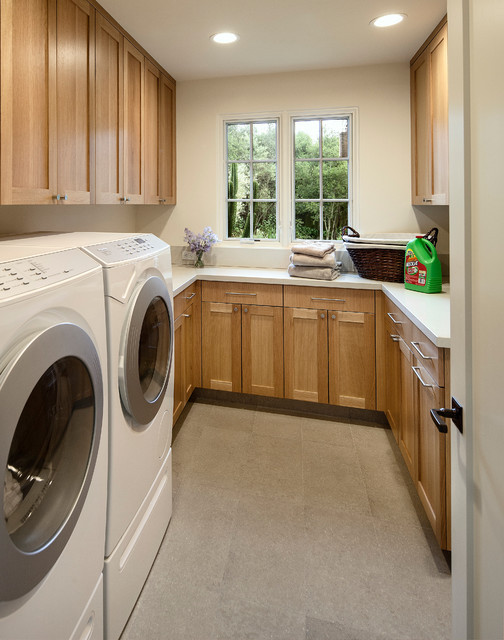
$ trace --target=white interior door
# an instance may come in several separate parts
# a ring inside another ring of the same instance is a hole
[[[502,333],[504,325],[504,288],[501,275],[504,222],[503,210],[504,84],[495,66],[504,58],[504,4],[499,0],[448,0],[449,49],[450,143],[450,232],[452,345],[451,370],[452,393],[464,407],[464,435],[452,427],[452,502],[453,638],[504,638],[504,632],[504,419],[502,415],[504,344]]]

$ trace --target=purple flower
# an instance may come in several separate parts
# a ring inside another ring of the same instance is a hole
[[[185,228],[185,232],[184,241],[188,243],[190,251],[194,253],[209,251],[213,244],[215,244],[218,240],[217,235],[212,231],[211,227],[207,226],[204,229],[202,234],[195,234],[187,228]]]

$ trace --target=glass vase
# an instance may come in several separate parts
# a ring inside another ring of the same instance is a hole
[[[203,254],[203,251],[201,250],[196,252],[196,260],[194,266],[197,268],[202,268],[204,267],[204,263],[202,258]]]

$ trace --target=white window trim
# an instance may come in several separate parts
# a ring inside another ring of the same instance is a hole
[[[293,174],[292,159],[294,154],[292,130],[294,120],[300,118],[325,118],[351,116],[350,132],[352,172],[349,187],[349,198],[352,202],[352,214],[348,224],[358,229],[360,225],[359,196],[359,132],[358,107],[345,107],[347,108],[257,112],[234,114],[220,114],[217,118],[217,128],[219,139],[216,178],[218,184],[216,209],[219,213],[216,227],[217,233],[225,246],[239,246],[244,243],[250,246],[289,248],[294,241],[293,188]],[[265,239],[259,241],[239,239],[225,239],[227,228],[226,202],[227,198],[227,172],[224,168],[226,163],[226,150],[225,127],[227,122],[271,120],[278,119],[277,178],[278,190],[277,194],[278,206],[278,241]]]

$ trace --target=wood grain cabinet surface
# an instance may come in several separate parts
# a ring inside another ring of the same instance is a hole
[[[449,205],[448,182],[448,84],[447,51],[447,24],[445,18],[436,28],[427,41],[411,61],[410,81],[411,95],[412,174],[412,205]]]
[[[283,327],[282,286],[229,282],[202,282],[202,383],[205,388],[254,394],[277,397],[283,397]]]
[[[284,289],[284,302],[285,396],[294,399],[335,404],[352,407],[370,409],[375,409],[375,324],[373,291],[291,286]]]
[[[196,282],[174,297],[174,411],[173,422],[177,420],[195,388],[201,386],[201,304],[200,283]]]
[[[0,157],[1,163],[0,204],[88,204],[151,203],[174,204],[176,195],[175,132],[175,83],[133,40],[97,2],[85,0],[1,0],[1,34]]]
[[[378,407],[386,412],[387,417],[421,501],[440,546],[445,549],[450,548],[450,521],[449,516],[450,494],[450,467],[449,434],[440,433],[431,419],[430,409],[450,405],[449,382],[449,350],[437,348],[398,308],[380,292],[378,308],[382,317],[377,324],[377,351],[380,364],[378,375],[384,378],[384,384],[379,385]]]
[[[1,0],[1,204],[89,204],[94,186],[94,121],[95,9],[85,0]]]

